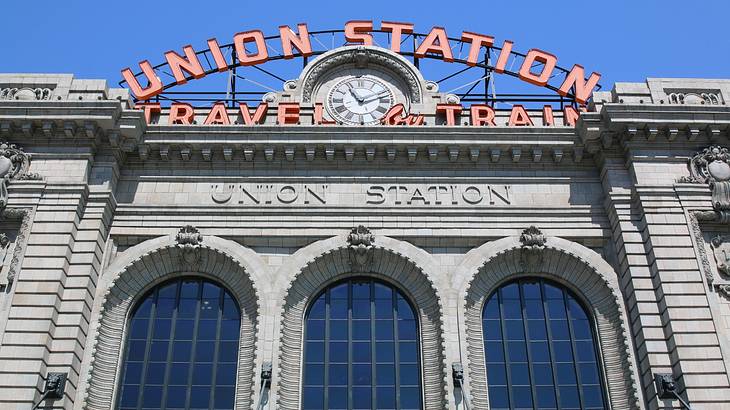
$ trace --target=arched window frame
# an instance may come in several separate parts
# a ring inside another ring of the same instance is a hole
[[[416,339],[417,361],[419,376],[419,391],[420,409],[424,408],[424,373],[422,355],[422,344],[421,319],[418,313],[417,306],[412,297],[401,285],[381,275],[371,274],[347,274],[331,280],[322,285],[320,288],[308,302],[303,315],[302,322],[306,325],[309,314],[313,306],[328,290],[345,283],[354,282],[360,280],[372,281],[374,283],[381,283],[389,287],[394,293],[393,297],[401,296],[407,303],[414,318],[416,326]],[[307,340],[307,332],[305,328],[302,333],[302,338],[303,342],[301,355],[302,359],[302,374],[300,391],[304,391],[304,375],[306,371],[306,365],[305,360],[307,351],[304,344]],[[376,365],[376,358],[372,357],[372,366]],[[304,395],[302,392],[300,399],[303,403]],[[352,362],[348,362],[348,368],[352,366]],[[325,379],[325,390],[327,386],[327,382]],[[397,317],[393,319],[397,322]],[[398,390],[395,395],[399,395]]]
[[[512,236],[489,242],[470,251],[454,272],[454,278],[461,282],[457,284],[465,325],[459,332],[465,343],[462,353],[465,359],[465,375],[470,386],[469,390],[474,408],[488,408],[488,401],[482,321],[482,308],[485,298],[501,283],[505,280],[526,275],[543,275],[572,289],[577,289],[596,320],[600,359],[604,367],[610,408],[642,409],[643,393],[640,386],[628,318],[616,272],[599,254],[577,243],[557,237],[547,236],[535,246],[517,236]]]
[[[198,292],[203,292],[203,285],[208,282],[224,292],[220,294],[221,302],[225,300],[225,295],[229,295],[234,304],[238,318],[238,327],[235,341],[237,346],[236,355],[236,374],[232,380],[234,389],[232,397],[235,401],[236,392],[238,385],[236,376],[241,348],[241,308],[232,291],[215,279],[205,275],[190,273],[171,276],[155,283],[143,292],[132,303],[126,319],[122,348],[120,355],[119,375],[116,390],[114,408],[122,408],[121,401],[122,388],[124,384],[125,366],[128,360],[131,337],[131,326],[137,312],[146,301],[151,298],[159,298],[159,291],[163,288],[172,284],[182,283],[190,280],[200,282],[201,286]],[[163,391],[161,405],[165,405],[165,395],[164,391],[170,383],[162,383]],[[170,337],[167,341],[172,341],[175,330],[174,324],[170,330]],[[215,341],[217,351],[222,341],[217,334]],[[151,363],[146,356],[143,362],[145,368]],[[197,327],[202,319],[197,314],[195,318]],[[212,373],[216,375],[218,362],[212,368]],[[140,384],[139,397],[142,393],[144,384]],[[210,406],[213,406],[213,396],[211,396]],[[192,370],[193,360],[188,361]],[[225,319],[221,317],[216,321],[220,322]],[[159,300],[151,302],[156,306]],[[178,300],[180,296],[176,294],[175,298]],[[152,322],[149,329],[153,329]],[[146,349],[150,348],[145,344]],[[181,289],[176,289],[177,293]],[[197,338],[194,333],[193,338]],[[186,388],[192,387],[188,385]]]
[[[599,329],[592,309],[579,290],[574,287],[571,283],[551,275],[536,273],[522,274],[504,278],[496,284],[486,298],[483,299],[481,307],[482,321],[480,328],[481,335],[484,335],[483,320],[484,313],[488,303],[503,287],[513,284],[519,284],[524,281],[537,280],[541,282],[558,288],[563,292],[567,292],[578,304],[583,311],[589,323],[596,357],[596,364],[598,368],[599,385],[601,390],[604,408],[609,405],[608,400],[610,394],[607,383],[607,377],[604,364],[604,357],[599,336]],[[551,367],[553,367],[553,377],[555,377],[555,361],[551,354]],[[486,355],[486,350],[484,350],[485,358],[485,364],[489,365],[489,359]],[[575,348],[573,336],[573,330],[570,330],[571,336],[571,342]],[[576,374],[577,386],[581,384],[578,374]],[[485,373],[484,377],[487,378],[487,389],[489,384],[485,365]],[[557,380],[553,379],[554,387],[557,388]],[[579,388],[579,395],[583,403],[582,393]],[[508,365],[508,359],[505,355],[505,364]],[[533,363],[528,359],[528,366]],[[534,383],[531,382],[531,387],[535,388]],[[490,401],[490,408],[494,407]],[[499,320],[504,321],[504,316]],[[560,403],[555,404],[560,408]],[[529,345],[528,347],[528,357],[529,359]],[[526,338],[528,345],[530,341]],[[522,321],[527,320],[523,317]],[[551,332],[548,328],[547,333]],[[533,406],[536,405],[533,400]],[[482,343],[486,343],[485,339]]]

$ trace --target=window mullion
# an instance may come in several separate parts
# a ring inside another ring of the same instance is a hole
[[[147,368],[149,364],[149,355],[153,339],[154,326],[156,319],[156,315],[158,296],[158,289],[155,289],[153,297],[153,302],[150,311],[150,320],[148,324],[148,330],[145,345],[145,351],[143,359],[142,373],[140,378],[139,393],[138,391],[137,410],[142,408],[144,388],[146,380]]]
[[[186,408],[190,407],[192,385],[192,381],[196,351],[199,322],[200,322],[200,315],[202,299],[203,285],[202,281],[198,281],[198,292],[197,296],[192,339],[191,346],[191,354],[189,360],[189,364],[187,381]]]
[[[585,401],[583,396],[582,381],[578,363],[577,348],[575,335],[572,322],[572,316],[567,302],[568,296],[566,289],[563,289],[563,303],[565,307],[571,343],[573,362],[574,369],[576,377],[576,387],[578,390],[579,399],[581,407],[583,409]]]
[[[215,389],[217,381],[217,370],[221,341],[220,336],[222,313],[222,309],[224,301],[224,291],[221,287],[219,297],[216,327],[213,361],[211,366],[212,370],[211,382],[210,383],[209,409],[213,409],[215,401]]]
[[[324,365],[323,393],[323,399],[324,409],[328,408],[329,394],[328,395],[329,377],[329,369],[330,363],[329,359],[330,331],[330,316],[331,312],[330,305],[331,297],[329,288],[325,293],[325,334],[323,344],[324,342],[324,356],[323,361]]]
[[[162,386],[162,394],[161,403],[162,409],[166,409],[167,388],[169,381],[169,376],[172,366],[172,355],[174,343],[174,338],[176,327],[176,322],[179,304],[180,302],[180,296],[182,281],[180,281],[176,287],[175,300],[171,321],[171,326],[170,335],[168,341],[168,351],[166,357],[166,368]]]
[[[527,352],[527,364],[530,381],[532,396],[533,407],[537,408],[537,388],[533,370],[533,364],[532,355],[530,347],[530,342],[527,318],[526,305],[523,290],[523,281],[517,285],[518,286],[521,308],[522,319],[526,352]]]
[[[347,370],[348,378],[347,376],[348,400],[348,409],[352,409],[354,405],[353,394],[353,378],[354,374],[353,369],[353,327],[352,308],[353,298],[352,291],[353,283],[348,281],[347,288],[347,304],[348,336],[347,341],[348,357]]]
[[[509,403],[509,407],[512,408],[514,407],[514,401],[512,391],[511,372],[511,368],[509,359],[508,344],[507,340],[506,324],[502,303],[502,293],[500,288],[497,294],[498,298],[498,302],[500,318],[500,325],[502,337],[503,352],[504,358],[505,371],[507,380],[507,390]]]
[[[371,408],[375,407],[377,403],[377,397],[376,388],[377,384],[376,380],[377,374],[376,369],[377,365],[376,352],[376,313],[375,284],[372,280],[369,285],[370,291],[370,322],[371,326],[370,341],[370,349],[371,381],[370,385],[371,391]]]
[[[394,352],[395,383],[395,387],[396,409],[401,409],[400,398],[400,349],[399,345],[398,322],[398,315],[397,292],[393,291],[391,296],[391,300],[393,312],[393,330]]]
[[[547,340],[550,356],[550,365],[553,377],[553,385],[555,393],[557,409],[561,409],[560,392],[557,374],[557,364],[555,360],[555,354],[553,346],[553,340],[550,321],[548,313],[548,308],[546,294],[544,286],[544,281],[540,280],[540,286],[541,298],[543,306],[543,313],[545,321]]]

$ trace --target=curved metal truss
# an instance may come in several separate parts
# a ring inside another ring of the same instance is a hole
[[[449,44],[454,55],[453,62],[444,62],[442,55],[429,53],[420,58],[415,55],[416,48],[427,35],[423,33],[409,33],[402,36],[400,54],[410,59],[423,74],[426,79],[433,80],[440,86],[440,92],[455,93],[464,105],[479,104],[488,104],[496,107],[497,104],[554,105],[561,109],[567,105],[578,106],[572,89],[565,97],[556,93],[570,71],[557,65],[546,85],[542,87],[555,92],[555,94],[539,93],[496,93],[495,76],[498,72],[493,64],[502,51],[501,46],[482,47],[476,65],[468,65],[466,59],[471,44],[459,38],[448,37]],[[260,102],[267,92],[282,91],[288,75],[289,79],[297,77],[299,72],[280,73],[269,66],[286,59],[280,49],[280,35],[265,36],[265,42],[269,56],[266,64],[243,66],[237,61],[234,43],[219,46],[228,63],[228,76],[225,86],[227,91],[211,91],[207,89],[197,89],[173,92],[170,88],[182,86],[175,83],[167,62],[152,67],[159,78],[171,78],[173,82],[164,84],[162,93],[147,101],[164,103],[185,102],[194,105],[209,105],[215,102],[224,102],[233,107],[236,102]],[[312,59],[340,46],[356,45],[345,40],[343,29],[335,30],[309,31],[312,55],[307,57],[297,52],[294,56],[302,59],[302,68]],[[505,68],[501,73],[514,78],[519,78],[519,70],[527,55],[511,50]],[[207,75],[219,71],[210,49],[195,52]],[[373,45],[389,49],[392,40],[390,32],[372,29]],[[430,73],[423,70],[428,61],[441,61],[441,68]],[[536,61],[531,68],[534,72],[542,67],[542,63]],[[140,70],[133,75],[138,78],[146,78]],[[253,72],[263,79],[254,79],[255,75],[245,75],[245,72]],[[454,63],[461,65],[456,69],[451,68]],[[119,81],[119,86],[125,86],[126,81]],[[192,75],[185,80],[193,80]],[[595,89],[601,89],[600,83]]]

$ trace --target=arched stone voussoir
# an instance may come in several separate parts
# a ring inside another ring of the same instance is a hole
[[[283,410],[298,409],[300,405],[303,329],[305,311],[310,301],[325,287],[332,282],[352,276],[368,276],[378,278],[394,284],[411,300],[418,314],[421,337],[421,356],[423,371],[423,389],[425,410],[441,410],[448,407],[444,344],[443,339],[443,316],[442,293],[436,280],[439,276],[436,270],[437,264],[428,253],[407,242],[376,235],[369,249],[367,269],[360,269],[348,242],[348,235],[341,235],[314,243],[297,251],[279,271],[277,277],[286,282],[277,284],[278,288],[283,289],[281,318],[278,372],[274,379],[278,382],[277,408]]]
[[[519,237],[507,237],[483,245],[470,251],[455,270],[452,285],[458,290],[466,323],[461,335],[466,341],[466,366],[471,387],[472,401],[476,409],[488,409],[488,395],[482,325],[482,310],[487,298],[503,283],[525,276],[541,276],[561,283],[574,291],[589,309],[593,317],[602,358],[604,376],[611,408],[620,409],[643,409],[636,377],[636,368],[627,317],[617,275],[612,267],[597,253],[577,243],[556,237],[543,238],[537,246],[526,246]]]
[[[182,275],[198,276],[212,279],[224,285],[237,301],[241,310],[241,329],[239,342],[238,375],[235,408],[239,410],[251,409],[256,391],[254,386],[257,379],[254,368],[257,361],[256,341],[260,338],[259,319],[262,315],[260,295],[270,290],[266,265],[256,253],[232,241],[212,236],[201,236],[194,228],[189,227],[196,236],[190,244],[173,235],[151,239],[126,250],[106,268],[99,279],[92,315],[94,319],[90,327],[89,364],[84,374],[82,404],[83,409],[109,409],[114,407],[128,318],[132,307],[147,291],[163,281]]]

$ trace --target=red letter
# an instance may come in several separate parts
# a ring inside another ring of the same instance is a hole
[[[463,107],[459,104],[437,104],[436,113],[445,113],[446,121],[446,125],[451,126],[457,125],[456,122],[456,115],[460,115]]]
[[[268,103],[259,103],[252,117],[246,103],[240,103],[240,111],[242,119],[245,125],[261,124],[266,116],[268,108]]]
[[[508,126],[532,126],[533,123],[526,111],[522,105],[514,105],[511,111],[508,123]]]
[[[464,32],[463,31],[461,41],[471,43],[469,54],[467,61],[467,65],[471,66],[475,66],[478,61],[479,54],[482,47],[492,47],[494,39],[492,36],[487,36],[475,33],[469,32]]]
[[[215,62],[216,62],[218,72],[223,72],[228,70],[228,64],[225,59],[221,51],[218,43],[216,39],[212,37],[212,39],[207,40],[207,43]]]
[[[161,105],[158,103],[139,103],[135,105],[135,108],[141,107],[144,111],[144,116],[147,124],[151,123],[152,114],[157,114],[161,112]]]
[[[224,103],[218,102],[214,104],[204,122],[204,125],[217,124],[226,125],[230,125],[230,120]]]
[[[125,68],[121,73],[132,93],[140,100],[146,100],[162,92],[163,90],[163,85],[160,79],[156,75],[149,61],[145,60],[139,63],[139,65],[146,77],[149,84],[144,88],[140,85],[130,68]]]
[[[345,25],[345,38],[347,42],[357,44],[372,45],[372,34],[369,33],[373,30],[373,25],[372,21],[360,20],[354,20],[352,21],[348,21]]]
[[[434,53],[442,55],[444,61],[449,62],[453,62],[453,57],[451,49],[445,29],[441,27],[433,27],[430,32],[417,49],[415,53],[415,57],[423,59],[428,52]]]
[[[168,64],[176,80],[176,84],[185,84],[187,81],[183,72],[184,71],[191,75],[196,79],[201,78],[206,75],[191,45],[183,46],[185,57],[183,57],[173,51],[168,51],[164,54]]]
[[[293,57],[292,46],[296,48],[304,58],[305,57],[312,55],[312,51],[307,26],[305,23],[298,24],[299,35],[293,32],[288,26],[284,25],[279,27],[284,57],[285,59],[289,59]]]
[[[548,82],[557,62],[557,57],[551,54],[538,49],[531,49],[527,54],[521,67],[519,73],[519,77],[523,80],[532,84],[540,86],[545,86]],[[541,73],[537,74],[531,71],[533,65],[535,61],[543,63],[542,69]]]
[[[552,106],[548,105],[544,105],[543,110],[543,126],[553,126],[554,124],[554,116]]]
[[[277,111],[277,119],[279,125],[292,124],[299,124],[299,118],[300,108],[299,103],[289,102],[283,102],[279,103]]]
[[[263,33],[259,30],[255,30],[251,31],[238,33],[234,36],[234,44],[237,56],[242,66],[250,66],[265,62],[268,58],[268,54]],[[257,50],[255,54],[248,54],[245,48],[245,44],[252,41],[256,43]]]
[[[471,125],[476,126],[481,126],[485,125],[496,126],[494,119],[495,115],[494,109],[490,106],[482,104],[476,104],[470,106],[471,116]]]
[[[329,120],[325,120],[323,114],[323,104],[321,103],[315,103],[314,112],[314,124],[319,125],[327,125],[336,124],[336,121]]]
[[[563,112],[564,116],[563,121],[565,126],[575,126],[580,114],[574,107],[570,106],[565,106]],[[582,112],[586,111],[585,107],[581,107],[580,111]]]
[[[501,51],[494,69],[498,73],[504,73],[506,65],[512,50],[513,42],[509,40],[505,40],[501,49]]]
[[[584,69],[581,65],[575,64],[558,91],[557,91],[560,95],[565,96],[570,92],[571,87],[575,86],[575,98],[578,103],[585,104],[592,94],[593,90],[601,76],[599,73],[593,72],[587,82],[584,80]]]
[[[168,120],[168,124],[184,124],[188,125],[193,123],[194,118],[194,111],[193,107],[189,104],[185,103],[173,103],[171,105]]]
[[[401,52],[400,51],[400,47],[402,34],[407,34],[412,33],[414,26],[410,23],[390,22],[383,21],[381,24],[381,30],[392,33],[391,46],[391,50],[397,53]]]

